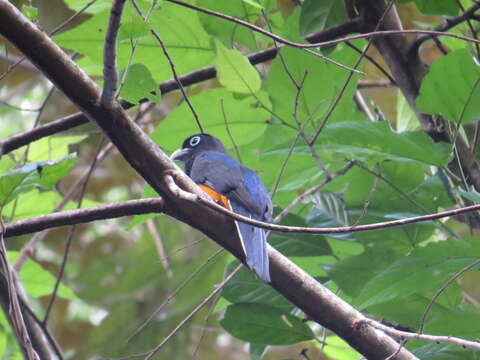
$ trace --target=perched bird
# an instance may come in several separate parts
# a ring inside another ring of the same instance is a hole
[[[182,147],[171,155],[171,160],[179,160],[185,164],[185,172],[196,183],[201,187],[204,192],[230,210],[241,215],[262,221],[270,221],[272,213],[272,203],[267,190],[258,175],[253,171],[243,166],[237,161],[228,155],[224,146],[216,137],[208,134],[197,134],[189,137],[183,142]],[[237,229],[248,267],[262,280],[270,282],[269,262],[266,243],[266,233],[264,229],[240,222],[234,221]]]

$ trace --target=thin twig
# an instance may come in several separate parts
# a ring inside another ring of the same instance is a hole
[[[210,15],[221,18],[228,21],[236,23],[273,39],[285,45],[302,49],[307,49],[335,45],[344,42],[359,39],[407,34],[423,34],[437,36],[446,36],[474,43],[480,43],[480,40],[465,36],[455,34],[432,30],[410,29],[412,30],[398,30],[376,31],[346,37],[334,40],[309,44],[296,43],[285,39],[277,35],[267,31],[260,27],[234,17],[190,4],[177,0],[165,0],[190,9]]]
[[[411,54],[413,51],[417,51],[423,42],[432,38],[439,35],[438,32],[442,33],[471,18],[476,14],[474,14],[480,7],[480,2],[477,2],[468,9],[460,15],[454,18],[447,19],[445,23],[438,26],[435,29],[432,33],[424,33],[424,36],[418,37],[410,46],[407,53]],[[474,41],[474,43],[478,44],[478,41]]]
[[[331,228],[285,226],[272,224],[252,219],[232,212],[208,198],[184,191],[177,186],[170,175],[166,174],[164,177],[165,184],[172,195],[184,200],[200,203],[235,220],[262,228],[275,231],[284,232],[315,234],[332,234],[356,232],[366,231],[404,225],[447,217],[458,215],[464,213],[480,210],[480,205],[473,205],[436,213],[396,220],[362,225]]]
[[[63,277],[68,259],[69,252],[71,247],[76,229],[76,225],[72,225],[69,233],[63,256],[62,261],[59,272],[57,276],[55,285],[52,293],[46,310],[44,319],[42,323],[46,325],[57,296],[61,281]],[[81,208],[86,189],[92,174],[96,166],[99,153],[101,151],[104,139],[102,138],[99,143],[98,147],[93,160],[90,166],[89,171],[83,182],[81,186],[80,194],[77,206],[77,209]]]
[[[228,123],[227,115],[225,109],[223,97],[220,101],[221,108],[223,119],[224,119],[225,127],[231,142],[234,148],[238,160],[241,164],[241,156],[238,147],[232,134],[229,126]]]
[[[173,336],[175,336],[178,331],[204,306],[217,295],[230,280],[239,272],[243,265],[241,264],[232,271],[212,292],[193,309],[191,313],[184,318],[164,339],[161,343],[154,348],[143,360],[148,360],[152,358]]]
[[[158,32],[151,28],[150,33],[155,37],[159,44],[168,62],[175,80],[176,81],[184,99],[189,107],[192,114],[199,129],[201,133],[205,133],[203,128],[197,112],[196,111],[187,94],[182,83],[179,78],[175,65],[167,49],[165,44],[158,33]],[[140,16],[145,20],[146,19],[144,15],[141,11],[139,7],[135,7]]]
[[[438,290],[434,295],[430,301],[422,315],[422,316],[418,333],[423,333],[426,321],[427,316],[433,306],[438,298],[447,288],[463,274],[476,266],[480,265],[480,259],[479,259],[466,266],[449,278]]]
[[[390,335],[398,337],[402,339],[424,340],[425,341],[439,343],[449,343],[461,346],[475,349],[480,350],[480,343],[476,341],[471,341],[463,339],[457,337],[447,336],[442,336],[422,334],[398,330],[382,324],[373,320],[369,319],[364,319],[359,321],[358,326],[360,326],[364,324],[369,325],[382,331]]]
[[[189,274],[175,290],[171,292],[168,296],[149,316],[127,339],[126,341],[129,342],[143,330],[162,309],[172,301],[183,288],[184,288],[198,275],[220,255],[223,253],[224,249],[219,249],[212,255],[202,264]]]
[[[131,51],[121,79],[117,93],[117,98],[123,88],[129,72],[131,67],[131,64],[135,54],[139,42],[139,38],[135,38],[133,43],[130,38],[131,46]],[[144,19],[145,23],[147,23],[149,19],[152,12],[156,6],[158,0],[153,0],[150,6]],[[137,4],[135,0],[131,0],[132,4],[138,13],[142,12],[140,8]]]
[[[353,77],[353,73],[351,72],[347,75],[347,79],[337,95],[335,99],[332,103],[324,118],[316,131],[316,132],[309,143],[310,145],[314,145],[320,134],[330,118],[344,94],[349,84]],[[375,26],[374,33],[380,33],[377,31],[381,26],[386,16],[394,4],[394,0],[390,0],[384,11],[382,15]],[[359,66],[366,53],[367,53],[373,42],[373,38],[369,38],[367,44],[358,58],[354,65],[355,70]]]
[[[280,221],[289,213],[300,203],[305,199],[318,191],[323,187],[338,177],[344,174],[352,168],[355,163],[354,161],[351,161],[330,176],[320,183],[303,192],[301,195],[296,198],[276,216],[273,220],[274,223],[278,223]]]
[[[158,253],[159,259],[167,259],[161,262],[166,274],[167,278],[173,278],[173,273],[170,264],[166,255],[166,251],[160,234],[157,229],[154,219],[147,219],[146,224],[147,228],[154,241],[154,243]]]
[[[4,277],[8,294],[8,314],[6,313],[10,321],[19,345],[27,359],[28,360],[41,360],[33,347],[22,313],[16,288],[13,270],[9,264],[3,235],[4,231],[3,223],[2,222],[0,232],[0,276]]]

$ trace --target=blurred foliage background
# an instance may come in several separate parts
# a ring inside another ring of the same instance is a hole
[[[252,67],[243,55],[274,46],[273,40],[236,25],[168,2],[135,1],[149,16],[148,25],[138,16],[130,1],[126,4],[118,41],[118,65],[121,81],[120,97],[137,105],[128,112],[168,154],[180,146],[184,138],[200,130],[178,91],[161,96],[151,94],[161,82],[172,78],[172,71],[149,28],[155,28],[166,43],[179,75],[215,64],[219,78],[191,86],[187,91],[206,131],[219,137],[242,163],[258,172],[271,192],[277,214],[297,197],[355,159],[355,165],[295,207],[282,224],[313,226],[340,226],[391,220],[430,213],[479,200],[478,193],[451,175],[446,167],[454,151],[447,143],[434,143],[420,128],[419,122],[398,89],[369,61],[363,60],[359,68],[366,75],[354,75],[312,148],[306,145],[301,133],[310,138],[317,132],[350,73],[299,49],[284,48],[274,60]],[[10,261],[16,265],[30,304],[41,319],[45,316],[67,247],[68,259],[57,297],[47,323],[68,359],[101,359],[120,358],[145,352],[156,345],[220,282],[235,260],[202,234],[163,214],[105,220],[7,239]],[[313,236],[277,233],[270,237],[271,244],[354,306],[372,316],[415,331],[419,329],[423,312],[437,290],[453,275],[479,257],[478,231],[461,221],[450,219],[340,236]],[[62,210],[157,196],[90,124],[39,140],[0,158],[0,196],[4,223]],[[360,359],[359,355],[334,335],[314,324],[302,323],[300,311],[244,270],[216,299],[196,315],[155,357],[159,359]],[[480,72],[472,57],[473,48],[460,39],[442,38],[450,53],[442,55],[432,40],[421,48],[422,61],[432,66],[423,81],[417,104],[424,113],[441,113],[460,135],[470,140],[479,117],[476,85]],[[0,138],[5,138],[78,111],[27,59],[0,81]],[[347,21],[346,9],[341,1],[245,0],[191,2],[259,25],[295,42],[307,34]],[[427,333],[477,338],[480,330],[478,266],[448,287],[429,311],[424,328]],[[103,42],[111,1],[97,0],[53,37],[56,43],[69,52],[89,75],[102,85]],[[459,5],[472,6],[472,1],[398,1],[397,8],[405,28],[432,28],[462,11]],[[48,33],[90,3],[78,0],[12,1]],[[410,342],[406,345],[422,359],[476,359],[478,354],[456,346]],[[357,40],[321,50],[322,54],[352,68],[366,40]],[[4,315],[0,320],[0,359],[22,358]],[[9,43],[1,42],[0,71],[5,71],[22,56]],[[33,238],[35,248],[24,263],[18,261]],[[290,327],[274,322],[282,313],[292,315]],[[472,35],[464,22],[450,32]],[[367,54],[386,67],[373,46]],[[151,320],[142,331],[132,337],[136,329],[154,313]],[[137,103],[147,97],[151,102]]]

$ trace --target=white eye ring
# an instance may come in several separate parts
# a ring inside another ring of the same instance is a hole
[[[194,147],[198,145],[199,144],[201,140],[200,136],[195,136],[191,138],[189,143],[190,145],[190,146]]]

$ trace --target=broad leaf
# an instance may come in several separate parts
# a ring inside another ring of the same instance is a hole
[[[302,256],[312,256],[327,255],[331,254],[331,250],[324,236],[320,235],[314,235],[294,233],[272,232],[268,240],[272,246],[287,256],[301,257]],[[281,222],[282,225],[295,226],[308,226],[300,216],[290,214],[284,218]]]
[[[253,303],[239,303],[228,306],[224,317],[220,322],[223,328],[236,337],[243,340],[259,344],[282,345],[286,345],[308,340],[312,340],[315,336],[309,326],[296,317],[278,308],[269,305]]]
[[[251,272],[244,267],[232,280],[227,283],[222,292],[222,296],[231,303],[240,303],[244,302],[268,304],[288,311],[292,309],[293,305],[271,287],[254,277]],[[235,261],[228,266],[232,269],[238,265],[238,261]]]
[[[52,294],[56,281],[56,277],[54,276],[48,271],[44,269],[37,263],[29,259],[27,259],[23,265],[20,272],[20,276],[29,296],[37,298]],[[75,295],[72,290],[62,283],[61,282],[58,291],[58,296],[67,299],[74,299]],[[10,262],[13,263],[20,257],[20,253],[15,251],[8,251],[8,257]]]
[[[146,98],[154,102],[159,102],[160,96],[158,86],[152,76],[147,67],[142,64],[133,64],[129,69],[123,86],[120,92],[120,97],[134,104],[138,103],[142,99]],[[153,95],[151,91],[156,91],[157,96]]]
[[[436,290],[455,273],[477,259],[476,255],[480,250],[480,246],[475,238],[463,241],[450,240],[431,244],[425,247],[416,247],[409,256],[395,261],[369,281],[362,290],[355,302],[361,309],[390,300],[404,298],[416,293],[424,293]]]
[[[270,118],[270,114],[262,108],[262,104],[268,107],[270,106],[269,100],[265,93],[260,92],[253,96],[238,98],[231,93],[224,89],[212,89],[191,97],[190,99],[198,115],[205,132],[213,134],[221,140],[227,147],[231,147],[233,138],[235,146],[239,146],[251,142],[262,134],[266,128],[266,121]],[[184,139],[192,134],[200,132],[190,108],[184,103],[173,110],[151,135],[154,141],[169,151],[172,151],[180,147]]]
[[[30,163],[18,169],[11,170],[0,177],[0,204],[3,206],[10,201],[14,199],[17,195],[31,190],[36,187],[45,189],[49,188],[55,184],[70,171],[76,161],[76,156],[72,155],[55,162],[46,161]]]
[[[228,50],[221,42],[217,41],[216,43],[217,51],[216,67],[217,73],[217,78],[222,85],[226,87],[230,91],[245,94],[253,94],[260,90],[261,82],[259,74],[253,65],[251,65],[247,58],[237,50]]]
[[[324,30],[323,29],[346,21],[347,19],[344,2],[335,0],[325,0],[321,1],[313,0],[305,0],[302,5],[300,19],[300,32],[303,36],[316,31]]]
[[[345,121],[336,123],[327,126],[318,139],[318,147],[323,150],[348,155],[353,158],[362,160],[367,159],[374,159],[378,160],[389,159],[408,161],[414,160],[427,164],[442,166],[448,163],[451,158],[450,147],[444,143],[434,143],[424,132],[405,132],[398,134],[391,130],[386,122],[375,123],[363,121]]]
[[[430,114],[440,114],[448,120],[458,123],[468,123],[480,120],[480,110],[478,106],[480,102],[480,67],[474,63],[473,59],[467,50],[457,50],[437,59],[431,67],[427,75],[423,78],[419,95],[417,99],[417,105],[421,111]]]

